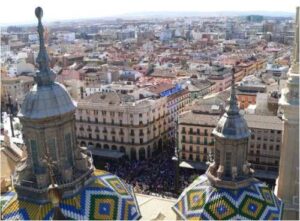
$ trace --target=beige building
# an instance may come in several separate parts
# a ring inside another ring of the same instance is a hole
[[[251,164],[251,166],[255,171],[256,176],[263,178],[268,178],[275,179],[278,175],[278,170],[279,166],[280,156],[282,137],[282,121],[276,116],[267,116],[252,114],[245,114],[244,117],[251,132],[251,136],[248,143],[247,159]]]
[[[3,141],[1,135],[1,149],[0,147],[1,153],[0,157],[1,161],[1,193],[8,191],[11,186],[12,182],[11,178],[18,164],[22,162],[26,159],[26,155],[25,152],[13,143],[8,136],[6,132],[3,136]]]
[[[78,102],[78,108],[76,112],[76,132],[78,140],[81,145],[90,147],[94,155],[117,158],[124,154],[128,156],[131,160],[137,159],[141,160],[150,157],[154,151],[163,148],[163,144],[167,139],[168,126],[166,118],[167,112],[167,97],[155,99],[147,98],[136,100],[133,96],[118,94],[114,92],[108,93],[95,93]]]
[[[211,98],[209,99],[204,99],[196,102],[188,109],[191,109],[179,115],[178,122],[179,122],[178,129],[178,140],[180,153],[180,157],[182,162],[181,166],[185,166],[185,162],[186,163],[190,164],[197,169],[206,169],[206,163],[211,155],[214,147],[214,137],[212,131],[216,125],[218,121],[221,114],[223,113],[224,109],[223,101],[219,99]]]
[[[19,106],[23,101],[25,96],[34,84],[34,79],[31,77],[23,76],[20,76],[16,77],[12,77],[14,78],[6,77],[1,79],[1,103],[5,108],[7,103],[8,105],[8,96],[11,96],[11,101],[14,106]]]
[[[202,170],[206,168],[206,163],[209,159],[209,157],[213,157],[213,149],[215,144],[212,130],[215,128],[220,116],[224,112],[223,105],[224,101],[212,97],[212,98],[200,100],[198,102],[194,102],[189,109],[191,109],[179,115],[178,138],[180,153],[182,167],[188,167]],[[261,178],[275,179],[278,175],[278,170],[280,157],[282,134],[282,121],[276,116],[267,116],[246,114],[244,117],[251,132],[251,136],[249,139],[247,153],[247,159],[255,170],[255,176]]]

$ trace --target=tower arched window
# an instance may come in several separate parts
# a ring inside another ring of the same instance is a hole
[[[55,160],[53,161],[57,160],[56,145],[56,139],[54,138],[49,138],[47,141],[47,146],[49,151],[50,157],[51,155],[52,160]]]
[[[70,133],[67,133],[65,136],[65,150],[67,154],[68,160],[71,165],[73,164],[73,158],[72,143],[72,138]]]
[[[33,167],[35,170],[39,168],[38,153],[38,149],[36,140],[30,140],[31,154]]]

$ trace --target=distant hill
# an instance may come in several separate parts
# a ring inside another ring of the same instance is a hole
[[[123,14],[118,16],[114,16],[114,17],[127,18],[157,18],[178,17],[209,17],[230,16],[239,16],[256,15],[260,15],[268,17],[291,17],[295,16],[295,13],[288,12],[274,11],[275,12],[267,11],[243,11],[245,12],[237,11],[226,11],[206,12],[192,11],[186,12],[164,11],[166,12],[161,11],[163,12],[140,12]]]

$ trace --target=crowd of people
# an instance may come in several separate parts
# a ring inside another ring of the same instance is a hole
[[[114,174],[118,176],[133,186],[135,192],[146,194],[159,195],[163,197],[177,197],[182,190],[189,185],[191,181],[190,177],[196,174],[195,172],[188,169],[180,169],[179,176],[179,191],[177,192],[175,188],[176,177],[176,165],[172,158],[174,154],[174,149],[169,147],[165,149],[160,153],[154,154],[151,158],[144,160],[135,161],[131,161],[125,158],[117,162],[110,163],[106,163],[105,169]]]

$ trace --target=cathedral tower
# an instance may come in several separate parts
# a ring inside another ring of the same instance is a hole
[[[300,13],[300,7],[297,7],[296,18],[295,40],[293,57],[292,62],[292,66],[288,73],[288,79],[285,87],[282,91],[282,94],[279,103],[283,110],[283,119],[284,123],[283,134],[283,142],[280,157],[279,176],[275,191],[277,196],[283,200],[284,204],[283,218],[286,219],[299,220],[299,75],[300,77],[299,49],[300,41],[299,37]]]
[[[18,167],[14,179],[14,190],[9,194],[9,198],[1,210],[1,220],[47,220],[64,219],[87,220],[138,220],[141,216],[132,187],[123,182],[116,176],[105,171],[95,169],[92,161],[92,157],[85,147],[79,147],[76,142],[75,131],[75,116],[76,104],[69,95],[64,86],[55,81],[55,74],[49,67],[49,60],[44,41],[44,30],[41,20],[43,12],[39,6],[35,11],[38,22],[38,29],[40,45],[37,61],[39,65],[35,80],[36,84],[26,96],[22,105],[19,115],[23,128],[24,138],[28,153],[27,161]]]

